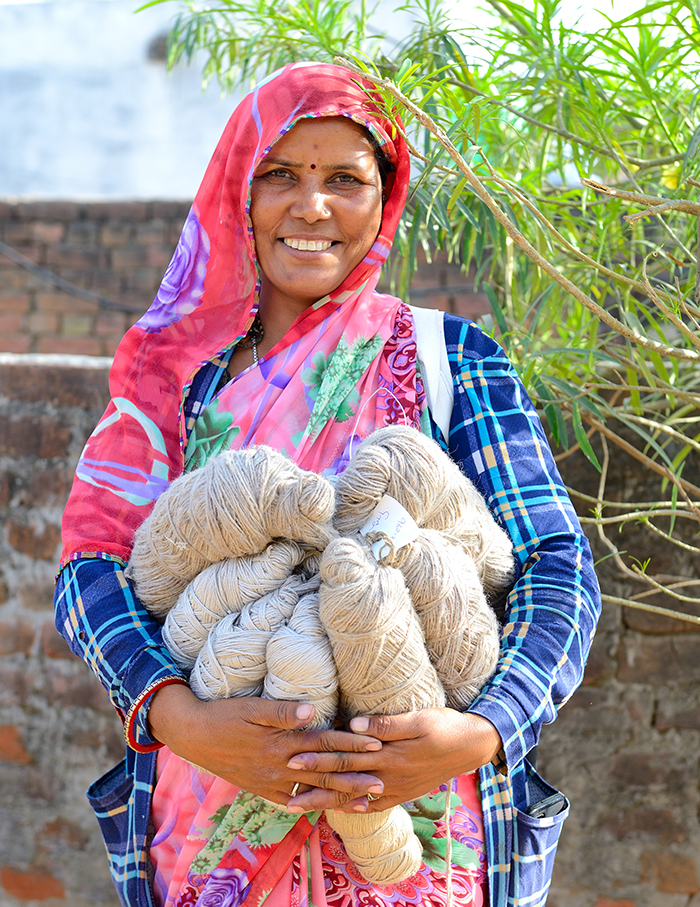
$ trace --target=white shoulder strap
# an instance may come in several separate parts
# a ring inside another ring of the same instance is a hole
[[[416,329],[417,355],[430,411],[435,422],[441,430],[446,441],[449,437],[449,428],[453,405],[453,384],[444,337],[443,312],[433,309],[410,306]]]

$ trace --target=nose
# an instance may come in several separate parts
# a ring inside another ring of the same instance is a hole
[[[292,216],[303,219],[310,224],[327,219],[332,215],[328,204],[329,200],[328,194],[323,187],[315,183],[308,183],[302,180],[297,188],[296,196],[290,210]]]

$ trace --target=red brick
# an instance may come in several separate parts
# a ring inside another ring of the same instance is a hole
[[[0,700],[5,707],[10,706],[25,706],[30,691],[28,686],[29,680],[27,672],[24,668],[0,668]]]
[[[17,456],[37,456],[45,458],[67,455],[70,439],[70,431],[59,418],[47,416],[22,416],[4,421],[3,431],[0,435],[0,455]]]
[[[39,221],[31,225],[31,237],[36,241],[49,244],[53,244],[61,241],[65,234],[65,226],[61,223],[48,223]]]
[[[39,311],[64,312],[81,312],[98,313],[100,308],[98,303],[87,300],[65,293],[59,291],[52,293],[38,293],[36,299],[36,306]]]
[[[102,202],[91,204],[89,208],[90,217],[96,220],[112,219],[117,220],[123,220],[135,222],[145,220],[148,215],[148,209],[146,204],[141,202]]]
[[[665,634],[690,633],[700,633],[700,625],[672,618],[665,617],[649,612],[634,608],[626,608],[622,607],[623,620],[626,626],[641,633],[658,635]],[[645,603],[669,608],[668,597],[662,594],[645,599]],[[682,602],[680,610],[691,615],[700,616],[700,605],[687,602]]]
[[[82,665],[76,662],[74,658],[64,667],[75,667],[75,672],[61,673],[54,668],[46,675],[46,695],[49,703],[65,707],[82,707],[113,714],[113,709],[106,692],[94,676]]]
[[[700,730],[700,705],[689,706],[683,701],[659,704],[654,723],[658,730],[665,731],[675,728],[684,728],[696,730]]]
[[[678,758],[673,752],[663,753],[643,754],[627,752],[616,755],[613,761],[611,777],[616,789],[623,788],[653,789],[674,788],[678,782],[678,778],[683,776],[683,771]]]
[[[608,648],[610,644],[608,634],[600,633],[594,638],[592,647],[586,664],[584,676],[583,685],[587,686],[593,684],[599,683],[611,675],[614,669],[614,665],[608,651]]]
[[[127,318],[125,313],[116,311],[105,311],[94,320],[95,336],[109,336],[119,332],[123,333],[127,328]]]
[[[90,336],[93,331],[95,315],[90,314],[68,313],[64,313],[62,321],[62,335],[73,338]]]
[[[60,816],[48,822],[42,827],[36,837],[36,843],[37,849],[41,855],[52,855],[64,849],[73,850],[83,850],[89,842],[91,836],[75,822],[69,820],[64,817]]]
[[[3,576],[0,574],[0,605],[6,603],[9,599],[9,590],[6,582]]]
[[[71,354],[97,356],[101,355],[101,344],[97,339],[90,337],[45,337],[38,340],[38,351],[42,353],[52,353]]]
[[[0,761],[9,762],[27,765],[33,761],[25,747],[17,725],[4,725],[0,727]]]
[[[3,472],[0,476],[0,507],[4,507],[8,505],[11,497],[11,474],[7,472]]]
[[[33,240],[32,229],[32,225],[15,221],[6,225],[3,231],[4,240],[6,243],[15,247],[20,243],[31,243]]]
[[[22,583],[18,590],[18,594],[22,608],[29,611],[53,611],[53,605],[54,581],[47,578],[42,581],[38,581],[33,583]]]
[[[97,225],[93,222],[89,220],[82,220],[71,223],[68,227],[66,233],[66,244],[89,245],[94,246],[97,241]]]
[[[135,290],[140,290],[154,296],[161,282],[165,267],[138,267],[126,276],[126,285],[128,289]]]
[[[21,653],[25,655],[29,655],[35,636],[35,631],[32,625],[24,621],[18,621],[14,622],[4,621],[0,623],[0,655],[5,655],[17,653]]]
[[[36,220],[59,221],[71,222],[77,219],[79,212],[79,208],[76,203],[63,201],[50,202],[19,203],[15,209],[18,217],[23,220]]]
[[[667,851],[663,852],[643,852],[641,860],[641,871],[642,881],[655,885],[658,891],[665,893],[690,895],[700,891],[695,862],[690,858]]]
[[[67,643],[58,632],[52,622],[45,622],[41,628],[41,641],[42,651],[48,658],[57,659],[73,659],[74,657]]]
[[[152,205],[152,213],[154,218],[163,218],[174,219],[183,222],[187,216],[191,206],[189,202],[154,201]],[[181,229],[181,225],[178,229]]]
[[[147,258],[146,263],[150,266],[158,269],[164,272],[171,260],[172,256],[172,249],[169,247],[147,247]]]
[[[61,536],[59,527],[51,524],[46,525],[40,532],[30,525],[23,525],[8,519],[7,524],[9,543],[14,550],[32,557],[46,560],[51,559],[55,556],[57,546],[60,541]]]
[[[16,294],[0,295],[0,312],[10,312],[25,313],[30,310],[30,295],[26,294]]]
[[[31,335],[24,333],[0,336],[0,351],[10,353],[23,354],[31,351],[32,340]]]
[[[645,806],[634,806],[623,810],[616,810],[608,813],[599,820],[598,827],[607,831],[618,841],[630,839],[635,840],[649,838],[656,840],[665,845],[673,843],[682,843],[688,839],[688,831],[677,819],[672,809],[656,809]]]
[[[137,244],[146,246],[159,245],[163,243],[165,239],[165,225],[162,219],[155,219],[139,224],[136,228],[136,240]]]
[[[64,505],[71,487],[73,479],[73,472],[66,468],[48,469],[33,472],[25,493],[20,496],[25,504],[35,506],[48,505]],[[93,380],[91,374],[89,380]]]
[[[28,320],[28,332],[36,334],[54,334],[58,332],[59,328],[59,317],[58,313],[50,312],[36,312],[29,315]]]
[[[25,364],[21,363],[0,364],[0,386],[3,390],[3,395],[14,401],[30,403],[44,402],[57,407],[106,407],[109,400],[108,379],[109,369],[103,366],[93,368],[66,366],[51,364]]]
[[[62,881],[41,868],[30,868],[27,872],[7,865],[0,870],[0,883],[6,892],[17,899],[26,901],[43,900],[51,898],[65,898],[65,889]]]
[[[127,222],[114,221],[108,223],[103,226],[100,234],[100,241],[103,246],[113,248],[126,246],[130,243],[133,230],[131,223]]]
[[[629,900],[614,900],[606,898],[600,898],[593,907],[636,907],[636,902]]]
[[[107,259],[107,251],[96,246],[75,246],[65,242],[48,247],[46,261],[50,267],[88,268],[105,266]]]
[[[147,253],[144,248],[132,245],[127,247],[115,249],[112,253],[112,265],[116,270],[123,271],[129,271],[134,268],[143,266],[147,264]]]
[[[114,356],[120,343],[123,338],[123,334],[118,334],[116,335],[108,336],[102,338],[103,347],[102,351],[102,355],[110,357]]]
[[[7,312],[0,314],[0,336],[7,334],[15,334],[21,332],[23,329],[23,323],[24,319],[22,313]]]
[[[660,684],[679,681],[690,682],[700,680],[700,637],[696,634],[677,634],[659,637],[628,633],[623,640],[618,653],[618,677],[619,681],[652,684]]]

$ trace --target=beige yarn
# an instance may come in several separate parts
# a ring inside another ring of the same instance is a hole
[[[396,714],[445,704],[444,692],[426,651],[423,635],[406,586],[399,570],[377,564],[364,540],[341,538],[330,543],[321,558],[320,616],[329,636],[339,676],[342,706],[348,717],[358,714]],[[401,806],[386,811],[361,815],[327,812],[327,821],[343,840],[347,851],[365,877],[375,884],[393,884],[415,873],[421,865],[422,846],[413,833],[410,819]]]
[[[190,687],[200,699],[210,700],[235,696],[261,696],[266,671],[266,651],[269,639],[291,615],[302,593],[306,591],[306,584],[302,578],[292,575],[275,590],[257,601],[247,605],[238,613],[227,615],[212,628],[190,675]]]
[[[227,614],[240,611],[245,605],[255,601],[276,589],[291,573],[304,556],[304,550],[295,542],[274,542],[262,552],[249,558],[229,558],[206,568],[188,584],[173,608],[168,612],[163,629],[163,638],[175,662],[186,671],[192,668],[213,626]]]
[[[159,497],[151,514],[138,530],[126,574],[134,582],[137,595],[152,614],[162,618],[175,603],[186,585],[206,567],[229,557],[241,557],[259,554],[273,539],[292,539],[313,550],[322,550],[334,534],[331,524],[334,501],[333,488],[328,480],[317,474],[303,470],[282,454],[266,446],[237,451],[229,451],[212,458],[204,467],[179,478]]]
[[[358,446],[346,470],[339,476],[335,486],[336,504],[334,523],[341,535],[348,535],[361,528],[384,494],[390,495],[405,508],[420,527],[440,530],[465,548],[475,562],[488,599],[494,601],[513,584],[515,573],[511,542],[507,534],[496,522],[480,493],[436,442],[415,429],[405,426],[388,426],[374,432]]]
[[[311,702],[317,711],[309,726],[316,728],[331,728],[338,710],[338,677],[330,643],[319,616],[319,596],[317,590],[306,594],[300,598],[287,624],[280,627],[270,639],[266,650],[267,672],[264,682],[263,698],[281,700]]]
[[[500,646],[499,626],[495,614],[488,604],[473,559],[460,547],[449,542],[438,530],[421,530],[418,537],[387,561],[400,568],[423,628],[428,654],[444,687],[448,705],[458,710],[467,708],[496,669]]]

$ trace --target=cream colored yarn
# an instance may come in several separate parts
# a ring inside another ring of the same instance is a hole
[[[338,710],[338,677],[330,643],[319,616],[319,597],[317,589],[300,597],[287,624],[282,625],[274,634],[268,643],[266,652],[267,672],[264,681],[263,698],[281,700],[310,702],[315,706],[316,714],[308,726],[316,728],[331,728]]]
[[[513,584],[515,573],[511,542],[507,534],[496,522],[480,493],[436,442],[409,426],[388,426],[373,433],[358,446],[346,470],[339,476],[335,486],[336,504],[334,523],[341,535],[348,535],[360,529],[384,494],[390,495],[408,511],[419,527],[439,530],[463,546],[475,562],[488,599],[494,601]]]
[[[213,626],[227,614],[238,612],[246,605],[275,590],[291,573],[304,556],[302,547],[294,542],[274,542],[260,553],[248,558],[228,558],[206,568],[188,584],[173,608],[168,612],[163,629],[163,638],[175,662],[186,671],[192,668]]]
[[[495,671],[499,656],[500,640],[498,621],[485,596],[474,561],[462,548],[448,541],[440,531],[422,530],[417,538],[385,561],[399,567],[422,625],[430,658],[444,687],[448,705],[461,711],[468,707]]]
[[[212,628],[190,675],[190,687],[200,699],[210,700],[235,696],[261,696],[267,670],[266,653],[268,643],[274,634],[291,615],[307,585],[301,577],[291,576],[275,590],[257,601],[247,605],[238,613],[227,615]]]
[[[395,714],[445,705],[444,692],[434,668],[429,661],[421,629],[406,586],[399,570],[377,564],[363,539],[341,538],[330,543],[321,559],[320,615],[331,643],[339,678],[342,707],[349,717],[359,714]],[[328,812],[327,821],[342,838],[348,853],[366,878],[376,884],[393,884],[415,873],[421,865],[423,847],[413,833],[410,818],[401,806],[389,810],[362,815]]]
[[[301,469],[282,454],[266,446],[237,451],[229,451],[212,458],[204,467],[179,478],[159,497],[151,514],[138,530],[126,575],[134,582],[136,594],[152,614],[162,618],[175,603],[186,585],[206,567],[229,557],[241,557],[259,554],[273,539],[292,539],[312,550],[322,550],[334,534],[331,523],[334,501],[333,488],[325,477]]]

